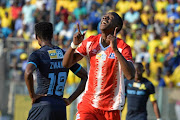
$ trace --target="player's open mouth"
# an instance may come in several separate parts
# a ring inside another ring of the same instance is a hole
[[[108,23],[106,21],[102,21],[102,22],[100,23],[104,25]]]

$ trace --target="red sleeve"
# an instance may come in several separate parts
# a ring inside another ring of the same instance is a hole
[[[78,47],[76,50],[76,52],[82,55],[82,56],[86,56],[87,54],[86,47],[87,43],[87,39],[83,41],[82,42]]]
[[[82,55],[82,56],[86,56],[88,54],[87,51],[88,53],[87,49],[88,45],[86,45],[90,42],[91,42],[99,36],[91,36],[85,40],[83,40],[81,44],[80,44],[76,50],[76,52]]]
[[[130,46],[127,45],[122,51],[122,54],[126,60],[131,61],[133,62],[131,50]]]

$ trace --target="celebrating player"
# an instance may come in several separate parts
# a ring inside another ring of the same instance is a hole
[[[73,38],[73,42],[72,42],[70,47],[65,54],[63,61],[63,66],[70,67],[85,56],[86,56],[90,66],[88,78],[88,83],[86,86],[85,92],[80,103],[78,105],[78,111],[76,115],[76,120],[104,120],[109,119],[116,120],[120,120],[120,110],[122,110],[125,101],[124,92],[125,89],[124,84],[124,79],[123,74],[128,80],[134,78],[135,71],[134,67],[132,63],[132,56],[130,47],[125,43],[122,39],[116,38],[116,34],[120,31],[123,25],[123,22],[121,18],[118,14],[114,12],[110,12],[103,16],[101,20],[100,28],[102,33],[96,36],[91,36],[83,41],[85,33],[85,31],[82,35],[79,26],[77,23],[78,32],[74,34]],[[76,53],[75,51],[76,48]]]
[[[68,99],[64,98],[63,100],[63,96],[64,88],[69,70],[69,69],[62,67],[62,60],[64,56],[65,52],[61,49],[58,47],[51,44],[51,42],[53,35],[53,27],[51,23],[47,22],[40,22],[35,25],[35,34],[39,44],[41,47],[40,49],[32,53],[29,58],[27,68],[26,66],[25,75],[25,79],[29,94],[32,100],[32,107],[29,113],[28,120],[66,120],[66,105],[68,105],[76,99],[83,91],[84,90],[87,78],[87,72],[78,64],[74,64],[70,69],[76,75],[81,78],[81,82],[76,90]],[[34,91],[34,86],[33,71],[36,70],[37,74],[37,89],[35,93]]]
[[[157,118],[157,120],[160,120],[160,115],[156,100],[154,94],[155,96],[155,91],[154,87],[152,83],[146,79],[142,77],[142,73],[144,72],[142,63],[135,63],[135,67],[136,71],[135,75],[135,79],[130,81],[126,81],[125,84],[125,91],[127,96],[128,104],[128,110],[126,118],[126,120],[147,120],[147,115],[146,104],[149,97],[150,95],[150,101],[152,102],[155,114]]]

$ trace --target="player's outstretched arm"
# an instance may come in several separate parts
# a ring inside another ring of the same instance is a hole
[[[73,42],[72,42],[70,47],[69,48],[66,52],[63,59],[63,63],[62,61],[64,67],[69,68],[77,62],[83,58],[83,56],[79,55],[81,54],[75,53],[75,50],[78,46],[83,40],[84,38],[85,32],[82,34],[81,35],[79,24],[77,24],[78,32],[73,35]]]
[[[83,70],[85,69],[81,67],[81,69],[76,75],[81,78],[81,80],[77,88],[74,92],[68,99],[64,98],[64,100],[66,103],[66,105],[68,105],[72,103],[84,90],[86,85],[86,83],[88,76],[87,78],[87,74],[86,70]]]
[[[121,65],[122,70],[126,78],[129,80],[133,79],[135,75],[135,69],[133,64],[132,63],[132,62],[127,61],[119,51],[117,47],[117,40],[116,36],[117,26],[114,31],[114,37],[113,35],[109,35],[107,36],[107,40],[111,41],[110,42],[111,48],[112,48],[114,52],[117,57],[117,58]]]
[[[160,114],[159,110],[156,99],[155,101],[152,102],[153,107],[155,115],[156,115],[157,120],[162,120],[160,118]]]
[[[29,63],[26,68],[25,72],[24,77],[26,83],[26,87],[27,86],[30,97],[32,99],[32,103],[34,103],[36,99],[40,98],[42,96],[46,96],[44,95],[39,95],[35,94],[34,89],[34,85],[33,72],[36,68],[33,64]]]

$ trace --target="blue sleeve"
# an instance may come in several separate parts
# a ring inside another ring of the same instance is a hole
[[[40,63],[39,58],[36,52],[34,52],[29,56],[28,61],[28,65],[30,63],[35,65],[37,69],[37,67],[38,67]]]
[[[75,64],[71,67],[70,68],[71,71],[75,74],[76,74],[80,71],[81,67],[81,65],[77,63]]]
[[[149,94],[154,94],[155,92],[155,87],[154,86],[150,81],[147,87]]]
[[[127,87],[128,81],[125,77],[124,81],[125,83],[125,96],[127,96]]]

